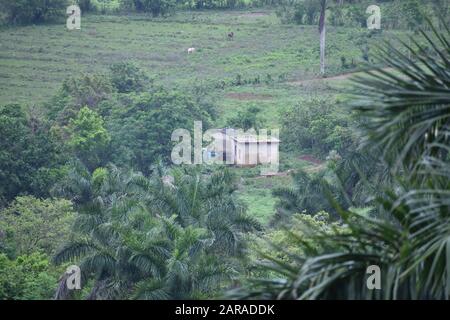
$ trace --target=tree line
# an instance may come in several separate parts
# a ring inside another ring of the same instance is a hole
[[[311,25],[318,23],[323,2],[316,0],[193,0],[189,1],[169,0],[48,0],[28,0],[14,1],[0,0],[0,7],[6,24],[20,24],[39,23],[64,19],[67,7],[72,4],[77,4],[83,13],[147,13],[153,16],[166,16],[177,10],[227,9],[266,6],[277,7],[277,14],[284,22]],[[427,3],[417,0],[383,0],[374,3],[382,7],[383,29],[415,29],[419,26],[424,26],[424,16],[441,16],[447,19],[450,7],[446,0],[432,0]],[[368,6],[372,5],[375,1],[362,0],[326,0],[327,22],[334,26],[357,26],[366,27],[367,16],[365,11]]]

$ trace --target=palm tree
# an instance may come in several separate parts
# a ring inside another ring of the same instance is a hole
[[[420,45],[415,38],[411,38],[414,48],[402,42],[403,47],[411,54],[412,59],[393,45],[385,47],[380,50],[384,56],[384,62],[392,69],[379,69],[368,72],[368,77],[360,76],[355,78],[356,83],[359,93],[355,102],[352,107],[359,112],[365,122],[364,134],[368,143],[380,146],[384,150],[383,157],[397,172],[403,169],[415,174],[427,156],[436,156],[443,158],[445,151],[439,146],[448,144],[448,130],[450,109],[449,102],[450,98],[449,51],[449,41],[447,36],[438,32],[432,25],[433,34],[429,35],[422,31],[421,33],[428,43],[428,46]]]
[[[197,227],[206,229],[210,235],[212,243],[207,252],[237,256],[243,252],[244,247],[243,234],[249,231],[262,228],[257,221],[245,213],[245,209],[236,199],[234,193],[236,189],[231,173],[226,168],[216,171],[209,175],[203,175],[199,169],[190,170],[184,169],[172,170],[173,183],[164,183],[165,176],[161,176],[161,171],[153,179],[153,185],[150,189],[154,195],[148,202],[150,210],[167,217],[176,215],[178,223],[184,227],[191,225]]]
[[[94,282],[88,299],[101,299],[122,298],[127,296],[134,283],[148,277],[159,277],[165,272],[165,260],[169,258],[170,252],[170,242],[166,237],[164,225],[157,219],[144,210],[129,194],[129,187],[132,182],[134,174],[125,174],[112,165],[109,169],[98,169],[90,176],[87,170],[80,165],[76,165],[69,174],[66,181],[58,190],[73,200],[78,214],[73,229],[73,235],[72,240],[61,248],[54,257],[54,263],[59,264],[70,261],[78,263],[85,281],[92,278]],[[59,285],[59,290],[64,290],[64,286]],[[57,294],[61,298],[65,297]]]
[[[230,279],[233,274],[232,265],[225,260],[221,259],[214,255],[208,254],[204,250],[212,243],[204,229],[195,228],[191,226],[184,228],[175,222],[176,215],[168,219],[164,219],[173,241],[173,246],[170,257],[166,260],[166,272],[162,277],[156,278],[146,278],[136,284],[136,289],[132,297],[139,299],[153,300],[170,299],[189,299],[206,297],[211,297],[221,286],[224,281]]]
[[[153,177],[149,180],[139,183],[142,190],[142,198],[148,209],[155,213],[165,221],[170,221],[170,234],[174,244],[171,257],[168,261],[166,274],[161,279],[146,279],[138,284],[134,297],[138,299],[177,299],[208,298],[212,296],[243,269],[242,259],[244,255],[245,245],[244,233],[252,230],[260,229],[260,225],[252,218],[245,214],[245,208],[238,203],[234,195],[236,188],[231,173],[226,169],[215,171],[207,175],[203,174],[199,169],[174,169],[169,173],[160,165],[155,168]]]
[[[275,188],[271,193],[278,198],[277,209],[277,213],[274,219],[274,222],[283,222],[295,213],[305,212],[308,214],[314,214],[322,210],[330,212],[334,210],[332,206],[323,195],[325,188],[332,188],[324,180],[325,171],[311,174],[301,171],[292,173],[293,183],[293,187],[281,187]],[[332,193],[338,196],[338,193],[335,187]]]
[[[189,299],[212,295],[237,273],[237,260],[245,246],[243,233],[260,225],[246,216],[244,210],[235,200],[232,194],[234,190],[230,174],[226,170],[204,177],[198,172],[188,173],[175,170],[173,183],[167,180],[166,170],[159,166],[155,168],[155,176],[149,179],[140,174],[120,170],[114,166],[97,169],[92,175],[78,163],[69,173],[66,180],[54,191],[71,199],[78,214],[73,229],[71,240],[58,251],[53,260],[57,264],[76,261],[82,271],[83,283],[93,282],[88,299],[122,299],[126,298],[149,299]],[[69,293],[64,283],[66,278],[62,276],[56,297],[60,299],[69,298]]]
[[[429,50],[413,39],[414,48],[402,43],[404,49],[410,53],[411,58],[391,44],[383,48],[383,62],[389,65],[391,69],[378,69],[355,79],[358,90],[353,108],[364,118],[363,132],[367,147],[383,148],[382,158],[390,167],[394,184],[386,189],[377,200],[377,217],[359,214],[353,210],[344,210],[330,197],[348,228],[348,232],[332,235],[317,235],[314,240],[329,244],[332,249],[313,252],[309,255],[292,257],[293,263],[287,263],[270,257],[267,262],[269,269],[281,275],[281,280],[254,280],[249,287],[233,293],[234,297],[253,297],[318,299],[450,299],[450,167],[449,155],[450,147],[450,30],[440,34],[432,27],[432,34],[420,32],[428,43]],[[382,290],[369,290],[366,285],[367,267],[371,265],[377,265],[381,268]]]

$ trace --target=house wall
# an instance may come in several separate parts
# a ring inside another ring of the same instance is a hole
[[[214,140],[210,145],[208,145],[207,149],[216,153],[216,156],[214,157],[214,161],[221,163],[231,164],[235,164],[235,141],[231,138],[221,131],[217,130],[212,136]]]
[[[269,144],[270,152],[270,161],[268,161],[272,164],[278,164],[279,162],[279,143],[273,143],[273,142]]]
[[[270,163],[272,150],[270,149],[272,148],[271,143],[259,143],[258,146],[258,161],[261,165],[262,164]]]
[[[206,148],[210,151],[215,151],[216,155],[213,160],[222,163],[239,165],[240,166],[253,166],[259,164],[277,164],[279,159],[279,142],[274,142],[246,143],[237,141],[222,131],[213,133],[214,142]]]

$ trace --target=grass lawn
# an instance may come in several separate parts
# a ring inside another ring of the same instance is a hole
[[[291,182],[291,176],[281,176],[279,177],[273,177],[269,178],[261,177],[250,178],[244,179],[244,183],[239,193],[239,197],[248,207],[248,212],[260,222],[264,225],[269,222],[274,212],[274,206],[278,200],[272,195],[272,188],[289,185]]]

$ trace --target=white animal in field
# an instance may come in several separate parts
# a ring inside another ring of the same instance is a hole
[[[187,50],[188,54],[194,53],[196,50],[196,48],[188,48]]]

